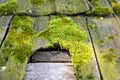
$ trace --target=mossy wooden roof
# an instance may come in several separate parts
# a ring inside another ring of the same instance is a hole
[[[85,31],[87,35],[87,39],[85,42],[90,44],[92,49],[93,54],[92,55],[92,59],[89,63],[82,66],[81,67],[81,73],[78,77],[81,79],[86,80],[99,80],[97,79],[104,80],[116,80],[120,79],[120,27],[120,17],[119,19],[120,13],[120,9],[118,8],[120,5],[120,0],[99,0],[96,5],[93,0],[46,0],[40,3],[39,4],[40,0],[33,0],[37,2],[31,2],[32,0],[0,0],[0,43],[4,42],[2,43],[4,44],[0,45],[2,47],[4,46],[4,49],[6,49],[5,45],[4,45],[8,36],[11,30],[7,27],[14,27],[13,22],[16,16],[20,19],[20,27],[27,26],[33,26],[33,28],[36,32],[40,32],[44,30],[48,27],[50,20],[52,20],[53,16],[66,16],[71,17],[71,18],[77,25],[79,29]],[[18,62],[15,58],[16,57],[10,56],[13,54],[8,52],[9,55],[5,54],[4,55],[1,47],[0,49],[0,59],[1,57],[0,64],[0,80],[23,80],[25,73],[26,64],[27,64],[30,54],[26,56],[25,57],[25,61],[21,63]],[[37,49],[41,48],[45,48],[49,46],[48,41],[43,39],[44,38],[36,38],[33,40],[34,48],[33,52]],[[23,56],[23,54],[21,57],[21,51],[17,56],[18,58],[23,57]],[[34,37],[32,36],[31,38],[31,35],[27,41],[31,41],[31,39],[29,39]],[[22,35],[21,40],[26,39],[28,38],[23,38],[24,35]],[[25,25],[23,25],[24,22],[30,23]],[[4,67],[6,67],[6,70],[4,70]],[[31,32],[33,31],[30,28]],[[21,30],[19,29],[17,28],[17,30]],[[8,33],[5,32],[8,31]],[[88,72],[85,71],[87,70]],[[25,17],[25,21],[24,20]]]

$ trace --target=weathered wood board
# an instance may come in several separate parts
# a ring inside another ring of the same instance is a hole
[[[88,26],[90,30],[90,34],[91,33],[94,44],[98,59],[98,61],[100,65],[100,69],[102,73],[103,79],[106,80],[116,80],[120,78],[120,65],[119,61],[120,59],[119,48],[120,50],[119,46],[120,46],[119,42],[120,38],[119,40],[120,34],[119,36],[120,28],[119,28],[120,26],[114,17],[110,17],[102,18],[104,17],[98,18],[94,17],[90,17],[89,19],[88,17]]]
[[[11,16],[1,16],[0,19],[0,43],[1,45],[1,41],[2,41],[4,36],[6,32],[7,27],[9,26],[9,21],[10,23]]]
[[[9,59],[4,66],[1,67],[1,70],[2,70],[3,67],[5,70],[1,71],[0,70],[0,80],[23,80],[25,73],[26,66],[27,64],[27,60],[23,63],[22,64],[16,61],[11,57],[9,57]]]
[[[89,74],[93,75],[92,76],[92,78],[90,79],[95,80],[99,80],[100,79],[100,75],[98,71],[98,69],[95,58],[94,57],[94,50],[92,56],[91,62],[90,60],[89,63],[82,66],[81,67],[81,73],[83,74],[82,77],[84,77],[80,79],[86,80],[90,80],[88,77]],[[87,24],[86,17],[80,16],[75,16],[73,17],[72,17],[75,22],[78,26],[79,29],[84,31],[85,29],[87,36],[88,34],[88,40],[86,41],[85,42],[89,44],[90,46],[91,44],[91,48],[93,48],[91,42],[89,34],[87,27]],[[89,67],[88,68],[88,66],[89,66]],[[86,72],[86,70],[87,70],[87,71]]]
[[[72,64],[70,63],[30,63],[27,65],[26,76],[24,80],[76,80],[76,78],[74,74],[74,70]]]

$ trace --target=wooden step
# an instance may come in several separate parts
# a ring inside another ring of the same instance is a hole
[[[27,66],[26,74],[24,80],[76,80],[76,78],[74,74],[74,70],[72,64],[73,63],[29,63]]]

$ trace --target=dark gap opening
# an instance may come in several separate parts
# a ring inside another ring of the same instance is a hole
[[[69,52],[70,51],[64,48],[61,48],[59,44],[57,43],[55,44],[52,45],[54,46],[50,46],[45,48],[40,48],[33,52],[33,56],[32,54],[31,57],[29,59],[28,63],[36,63],[40,62],[38,63],[43,62],[47,62],[45,63],[49,62],[53,62],[51,63],[57,62],[66,63],[67,62],[71,62],[71,56]],[[57,57],[57,58],[55,57],[56,55]],[[59,60],[60,58],[60,61],[57,61]],[[55,59],[53,59],[54,57]],[[62,59],[63,57],[63,61]],[[58,60],[57,59],[58,58]]]

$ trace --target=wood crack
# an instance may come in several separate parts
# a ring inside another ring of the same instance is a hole
[[[9,21],[8,19],[8,23],[6,31],[4,36],[1,42],[0,47],[1,48],[3,43],[5,40],[9,32],[10,26],[13,19],[15,15],[13,15],[10,19]]]
[[[96,51],[93,40],[90,29],[89,30],[88,23],[88,19],[86,17],[86,21],[88,33],[90,38],[90,42],[91,42],[94,54],[95,59],[97,66],[99,72],[100,80],[103,80],[103,78],[102,74],[98,60]]]

